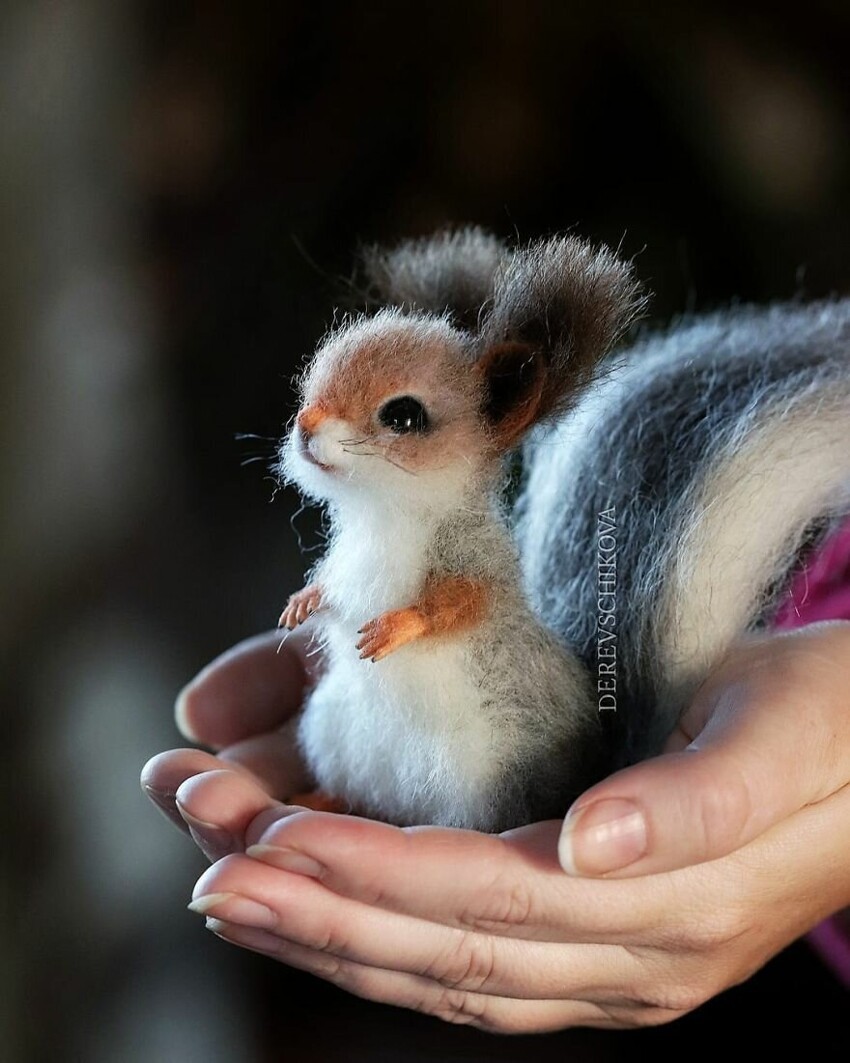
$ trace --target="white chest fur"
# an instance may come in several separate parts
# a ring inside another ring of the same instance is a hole
[[[321,563],[319,579],[325,589],[325,601],[338,619],[355,622],[357,628],[381,612],[410,605],[417,597],[427,575],[427,554],[437,521],[425,514],[417,518],[391,511],[374,514],[352,513],[340,531],[335,535],[331,549]]]
[[[484,709],[485,696],[471,663],[470,646],[475,633],[423,639],[401,648],[377,663],[360,659],[356,647],[358,628],[388,610],[406,607],[416,602],[428,574],[429,548],[437,522],[421,514],[413,519],[398,514],[383,520],[348,520],[316,574],[325,589],[326,608],[318,619],[328,668],[306,706],[299,738],[321,789],[349,801],[355,809],[391,816],[395,821],[455,824],[487,819],[483,807],[491,793],[492,778],[510,736],[493,729]]]

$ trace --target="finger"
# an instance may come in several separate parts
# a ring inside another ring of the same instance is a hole
[[[276,631],[254,637],[228,650],[205,668],[179,694],[175,707],[177,726],[186,737],[218,749],[259,733],[270,731],[285,722],[301,705],[309,674],[315,663],[309,656],[309,638],[299,634],[283,636]]]
[[[293,794],[307,790],[313,785],[313,779],[298,748],[296,736],[298,719],[289,720],[280,730],[247,738],[221,750],[219,754],[220,760],[233,765],[254,776],[268,793],[279,800],[285,800]]]
[[[496,836],[434,827],[402,829],[354,817],[307,812],[283,819],[258,818],[263,831],[250,827],[251,857],[281,868],[302,871],[305,859],[328,888],[340,895],[388,910],[455,927],[530,940],[624,944],[643,944],[648,938],[647,926],[665,927],[676,890],[686,888],[674,882],[661,885],[650,880],[626,883],[592,881],[565,877],[557,859],[558,820],[540,824]]]
[[[144,766],[141,776],[141,785],[143,790],[150,799],[171,822],[184,832],[189,828],[177,807],[175,798],[178,790],[186,780],[203,772],[219,770],[223,767],[221,760],[212,754],[196,749],[178,749],[161,753],[150,759]],[[248,771],[235,764],[235,771]]]
[[[176,806],[194,841],[210,861],[216,861],[231,853],[243,851],[245,846],[245,829],[260,813],[274,806],[280,815],[286,815],[287,807],[272,801],[266,791],[247,775],[233,770],[222,769],[204,772],[188,779],[177,790],[175,798]]]
[[[850,778],[850,716],[847,693],[850,683],[850,624],[815,626],[785,635],[750,640],[729,658],[698,693],[679,727],[690,739],[686,748],[621,771],[586,792],[570,810],[558,845],[564,869],[578,875],[638,876],[681,868],[717,858],[736,850],[804,806],[824,799]]]
[[[422,1012],[456,1024],[470,1025],[496,1033],[515,1034],[545,1032],[576,1026],[619,1028],[630,1024],[612,1018],[601,1008],[591,1003],[565,1000],[517,1000],[447,988],[425,978],[366,966],[287,942],[273,934],[212,919],[208,922],[209,929],[224,940],[278,960],[298,969],[311,973],[359,997]]]
[[[214,859],[245,848],[245,828],[267,816],[272,823],[294,809],[273,799],[276,793],[287,795],[304,787],[305,771],[299,760],[296,770],[284,770],[293,757],[291,743],[284,735],[276,734],[246,741],[244,750],[231,746],[229,760],[198,750],[175,750],[160,754],[150,760],[143,769],[141,780],[143,790],[169,821],[192,837],[208,858]]]
[[[216,755],[195,749],[178,749],[155,755],[143,768],[141,778],[142,789],[169,821],[185,832],[187,823],[176,803],[175,796],[186,780],[204,773],[228,769],[264,792],[266,808],[270,805],[269,798],[284,800],[293,794],[311,788],[312,779],[297,749],[294,733],[296,721],[290,721],[283,729],[236,743]]]
[[[198,881],[191,908],[199,914],[270,931],[298,945],[361,964],[426,977],[447,988],[519,998],[604,1000],[622,1002],[644,973],[636,956],[618,945],[568,945],[521,940],[458,929],[380,909],[341,897],[306,873],[290,874],[243,857],[219,862]]]

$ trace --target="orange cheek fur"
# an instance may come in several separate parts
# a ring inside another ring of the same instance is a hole
[[[368,337],[346,351],[330,348],[320,358],[308,390],[308,402],[297,419],[307,431],[313,431],[324,419],[333,417],[346,422],[358,437],[368,438],[389,460],[414,473],[443,468],[482,453],[484,448],[477,414],[478,398],[478,381],[470,372],[462,352],[441,342],[414,343],[404,334],[397,332]],[[389,397],[407,393],[421,396],[426,405],[437,410],[435,431],[420,435],[413,434],[395,436],[375,423],[375,413]]]
[[[422,435],[414,434],[397,436],[385,442],[387,455],[412,472],[421,472],[449,467],[460,461],[471,461],[483,451],[483,443],[477,423],[455,423],[439,426],[433,431]]]

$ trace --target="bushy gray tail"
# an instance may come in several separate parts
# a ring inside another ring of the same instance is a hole
[[[544,620],[575,650],[596,679],[601,661],[615,661],[613,698],[606,701],[614,765],[656,753],[698,684],[740,633],[768,622],[781,600],[802,551],[850,511],[850,300],[741,310],[696,320],[639,343],[603,373],[571,413],[528,446],[524,489],[518,508],[518,527],[528,589]],[[604,639],[606,657],[599,656],[600,635],[610,629],[617,637]],[[609,593],[614,570],[616,599],[599,595]]]

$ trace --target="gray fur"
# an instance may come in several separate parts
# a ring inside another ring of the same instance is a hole
[[[496,345],[511,343],[525,349],[528,357],[539,357],[546,380],[537,421],[562,413],[589,379],[601,359],[645,311],[648,301],[634,277],[632,266],[605,247],[596,247],[576,236],[558,236],[511,248],[476,226],[404,242],[392,249],[370,248],[363,255],[368,280],[379,302],[408,311],[424,311],[439,315],[445,313],[470,333],[472,351],[480,356]]]
[[[537,419],[550,418],[562,412],[589,380],[601,357],[620,339],[645,310],[647,301],[632,273],[632,267],[604,247],[597,248],[575,237],[563,236],[537,241],[513,251],[496,275],[492,305],[482,325],[479,344],[484,349],[504,341],[519,343],[533,353],[541,353],[547,369],[547,381]]]
[[[498,504],[503,453],[529,427],[566,407],[642,303],[628,265],[572,236],[543,241],[510,252],[475,230],[408,245],[377,258],[385,273],[373,272],[391,308],[345,322],[320,348],[303,382],[302,409],[282,450],[281,471],[317,500],[327,501],[332,524],[328,550],[310,577],[323,590],[315,621],[327,664],[300,717],[299,742],[318,785],[359,810],[405,823],[429,822],[492,831],[563,813],[602,768],[600,729],[588,676],[575,656],[538,620],[524,595],[515,544]],[[362,659],[357,636],[375,619],[418,603],[429,581],[458,575],[478,584],[487,603],[471,625],[418,639],[372,661]],[[434,427],[417,438],[380,429],[380,407],[400,386],[430,404]],[[416,443],[420,465],[404,466],[404,441]],[[478,311],[472,327],[456,328],[461,308]],[[370,452],[345,443],[353,435],[370,439]],[[317,418],[307,434],[299,425],[306,416]]]
[[[748,445],[767,474],[770,452],[759,459],[759,433],[772,423],[786,426],[799,475],[817,475],[818,455],[808,452],[805,439],[792,436],[802,412],[821,422],[832,412],[832,435],[842,463],[829,490],[804,518],[787,516],[782,491],[776,492],[772,534],[783,548],[767,559],[759,558],[761,532],[744,506],[725,531],[729,556],[748,551],[761,578],[746,588],[746,617],[736,634],[764,623],[773,614],[802,546],[850,509],[850,301],[735,310],[684,323],[665,335],[649,336],[612,364],[570,417],[528,446],[526,485],[517,511],[527,587],[544,620],[571,646],[592,675],[597,667],[597,520],[601,510],[617,510],[617,713],[610,717],[612,767],[656,753],[712,661],[684,662],[686,681],[674,680],[664,649],[671,643],[671,613],[664,596],[674,574],[687,564],[687,540],[704,487]],[[685,596],[676,606],[675,623],[684,624],[696,605]],[[720,633],[713,661],[735,632]]]
[[[405,823],[430,822],[493,831],[564,813],[573,797],[608,770],[658,752],[694,691],[736,637],[770,619],[803,547],[850,510],[850,301],[740,310],[683,323],[666,334],[646,337],[617,359],[604,356],[645,307],[628,264],[571,236],[510,250],[479,230],[466,230],[372,254],[369,265],[374,286],[393,310],[349,322],[319,351],[311,387],[344,375],[348,354],[367,351],[366,381],[380,380],[380,359],[393,370],[404,357],[412,385],[436,373],[442,386],[431,397],[469,430],[460,448],[441,450],[439,429],[422,437],[438,449],[416,474],[345,445],[330,417],[309,442],[346,475],[329,479],[302,458],[295,434],[285,446],[283,469],[310,494],[329,501],[334,534],[314,576],[324,589],[320,623],[328,665],[302,716],[299,741],[320,785],[365,812]],[[428,579],[467,576],[493,595],[477,627],[413,642],[373,664],[359,660],[354,646],[363,622],[417,601]],[[599,602],[598,538],[600,513],[614,515],[616,542],[616,712],[601,712],[596,690],[601,668]],[[496,500],[501,453],[532,423],[538,425],[526,449],[524,487],[516,510],[519,556]]]
[[[407,310],[422,310],[438,314],[449,312],[458,323],[466,327],[473,327],[483,306],[492,296],[496,273],[507,254],[504,244],[494,236],[477,227],[470,227],[454,231],[448,230],[421,239],[406,241],[391,249],[372,247],[363,252],[363,262],[369,283],[380,304],[395,306]]]
[[[498,605],[469,636],[468,666],[477,687],[486,693],[480,708],[495,734],[510,735],[509,752],[505,757],[503,744],[494,742],[503,752],[499,764],[494,764],[491,807],[484,822],[489,831],[500,831],[526,823],[562,814],[604,767],[598,714],[589,710],[594,700],[584,668],[537,619],[522,591],[519,561],[502,509],[491,506],[478,512],[468,512],[453,516],[436,529],[431,548],[430,570],[438,577],[458,575],[485,581]],[[564,689],[573,692],[572,711],[565,711]]]

